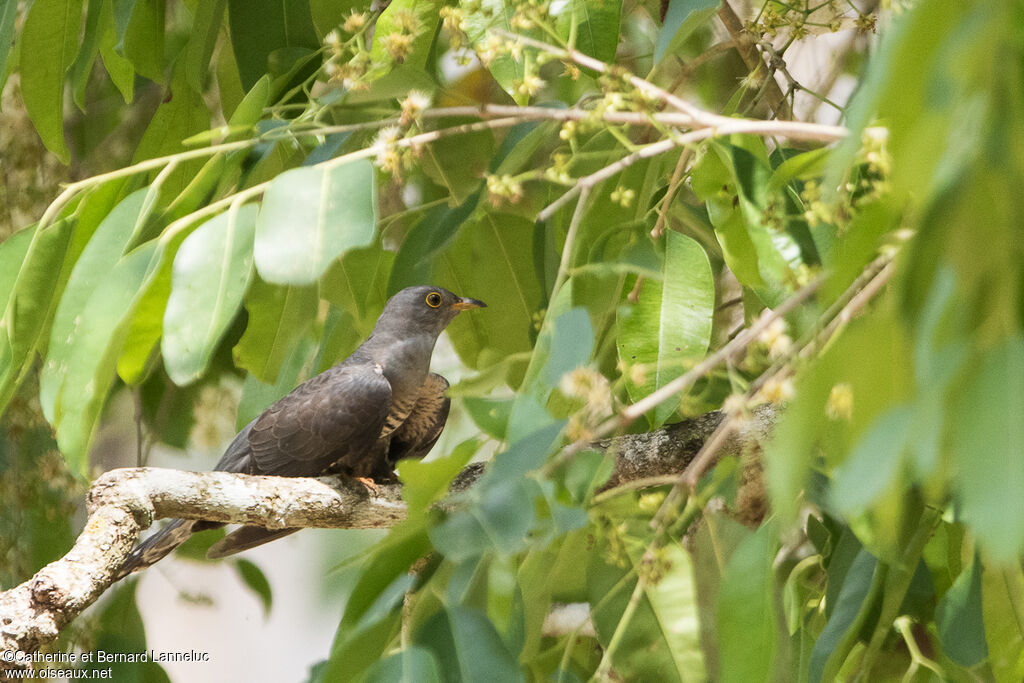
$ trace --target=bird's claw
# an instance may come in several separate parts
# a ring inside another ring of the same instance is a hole
[[[379,487],[377,485],[372,478],[364,477],[355,477],[355,480],[363,484],[368,490],[371,495],[379,495],[380,491]]]

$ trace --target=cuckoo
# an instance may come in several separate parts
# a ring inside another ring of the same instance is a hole
[[[427,454],[441,434],[449,414],[448,381],[428,368],[437,337],[461,310],[486,307],[480,300],[460,297],[441,287],[419,286],[403,289],[388,301],[370,336],[348,358],[302,384],[265,410],[237,434],[214,469],[227,472],[295,477],[340,473],[363,479],[391,480],[395,463],[402,458],[420,458]],[[223,526],[217,523],[177,519],[142,543],[127,557],[118,578],[152,565],[175,549],[197,531]],[[281,537],[297,530],[243,526],[211,546],[207,556],[214,558],[227,556]]]

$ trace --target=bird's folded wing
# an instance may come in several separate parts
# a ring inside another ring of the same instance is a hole
[[[273,405],[252,424],[248,434],[248,444],[251,449],[255,473],[282,476],[315,476],[344,456],[357,457],[360,452],[372,453],[391,404],[391,388],[386,378],[370,364],[360,363],[339,366],[308,381]]]

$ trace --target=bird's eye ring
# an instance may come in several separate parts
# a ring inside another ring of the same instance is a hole
[[[442,298],[440,294],[436,292],[430,292],[426,297],[425,301],[427,305],[433,308],[439,308],[442,303]]]

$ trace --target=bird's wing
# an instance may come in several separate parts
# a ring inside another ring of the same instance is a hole
[[[443,431],[450,409],[450,400],[445,393],[450,384],[445,378],[435,373],[429,373],[415,405],[402,424],[392,434],[387,460],[392,464],[403,458],[422,458],[428,453]]]
[[[370,457],[390,409],[391,386],[375,365],[364,363],[342,365],[309,380],[266,410],[248,429],[247,442],[252,454],[252,473],[282,476],[317,476],[340,458],[358,459],[363,451]]]

